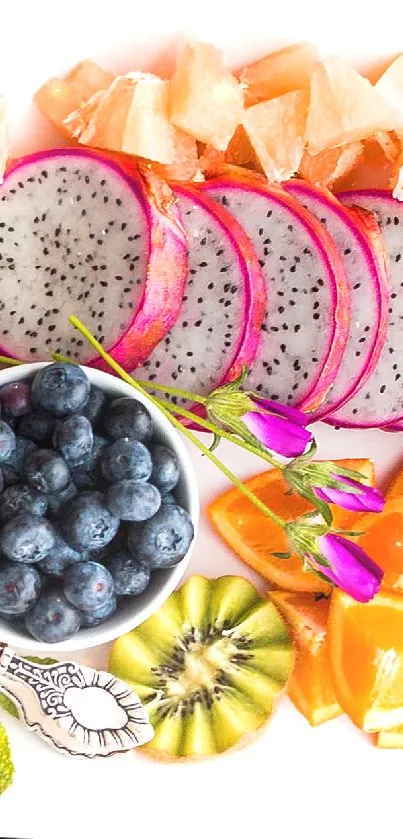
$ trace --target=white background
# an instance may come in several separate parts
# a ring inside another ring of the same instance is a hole
[[[133,754],[107,760],[81,761],[59,757],[17,723],[0,712],[10,736],[16,770],[14,785],[0,798],[0,836],[22,839],[80,839],[123,835],[167,839],[269,837],[348,837],[401,836],[402,753],[376,750],[344,717],[313,730],[286,699],[263,734],[247,748],[217,759],[198,763],[158,764]],[[77,61],[89,56],[114,70],[140,69],[156,59],[162,47],[173,47],[181,35],[204,39],[226,48],[231,63],[235,64],[297,39],[316,41],[322,50],[344,54],[362,68],[403,49],[402,23],[381,8],[359,0],[340,0],[331,6],[314,0],[266,2],[264,16],[260,10],[261,0],[249,0],[237,8],[226,0],[133,2],[53,2],[16,0],[1,10],[0,89],[8,95],[13,119],[13,153],[55,142],[56,137],[30,106],[32,93],[49,76],[64,72]],[[338,456],[375,457],[380,480],[398,465],[403,449],[402,436],[376,432],[338,432],[319,424],[315,429],[320,457],[333,458]],[[250,576],[264,592],[265,586],[222,545],[204,515],[190,570],[212,575],[238,573]],[[205,459],[192,453],[199,480],[202,508],[227,484]],[[220,449],[223,459],[243,477],[261,470],[262,463],[227,444]],[[87,662],[105,667],[108,649],[99,648],[79,657]]]

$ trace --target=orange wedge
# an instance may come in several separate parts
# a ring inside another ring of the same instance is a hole
[[[240,84],[225,67],[222,53],[212,45],[200,44],[186,44],[179,53],[175,70],[169,85],[169,115],[173,125],[189,134],[197,140],[211,145],[218,150],[225,150],[238,125],[243,121],[243,92]]]
[[[243,125],[252,147],[268,180],[273,181],[283,181],[293,176],[298,170],[304,150],[305,138],[305,130],[309,101],[309,91],[304,89],[291,92],[277,98],[254,105],[246,110]]]
[[[269,592],[270,597],[290,626],[297,651],[296,664],[288,686],[288,693],[293,703],[306,718],[312,726],[319,725],[340,715],[342,711],[336,699],[332,685],[328,655],[327,626],[329,599],[325,598],[317,599],[317,594],[282,592]]]
[[[403,495],[391,497],[389,495],[382,513],[363,513],[356,516],[353,521],[353,528],[358,531],[363,531],[363,535],[359,536],[355,540],[384,571],[384,576],[382,584],[382,588],[392,591],[403,592]]]
[[[261,59],[246,67],[240,72],[240,79],[245,88],[245,103],[247,107],[257,103],[281,96],[286,93],[302,88],[309,89],[311,77],[318,56],[316,47],[306,42],[299,42],[267,55]]]
[[[95,94],[109,87],[114,78],[113,74],[104,70],[92,61],[86,60],[78,64],[63,78],[52,78],[41,87],[35,95],[34,100],[41,112],[46,116],[67,136],[72,136],[70,128],[64,124],[65,118],[72,112],[80,108]]]
[[[369,733],[403,726],[403,598],[399,595],[383,591],[366,604],[359,603],[340,590],[335,588],[332,595],[328,624],[329,654],[334,691],[340,706],[360,728]]]
[[[363,143],[356,141],[337,148],[330,149],[323,151],[316,155],[312,155],[305,151],[302,157],[299,169],[300,176],[313,185],[318,186],[326,187],[330,189],[339,181],[350,173],[358,163],[361,157],[363,150]]]
[[[402,466],[396,474],[395,474],[388,487],[385,496],[387,500],[391,500],[395,498],[403,495],[403,468]]]
[[[273,553],[286,553],[289,549],[283,530],[257,509],[238,489],[234,488],[217,498],[208,508],[208,513],[212,522],[221,536],[235,553],[248,565],[277,587],[293,591],[318,592],[329,591],[329,586],[314,573],[304,572],[300,556],[293,555],[288,559],[276,558]],[[289,521],[313,509],[309,503],[296,494],[287,495],[288,488],[279,470],[271,470],[256,476],[245,482],[247,487],[278,515]],[[374,484],[374,472],[372,460],[347,460],[339,461],[340,465],[357,471],[366,476],[370,483]],[[342,527],[349,514],[339,508],[333,508],[335,527]]]
[[[310,154],[317,154],[329,148],[341,146],[354,141],[365,139],[381,131],[392,131],[403,126],[403,117],[380,93],[372,84],[349,65],[337,57],[330,57],[322,63],[317,64],[311,79],[310,102],[306,133],[307,148]]]

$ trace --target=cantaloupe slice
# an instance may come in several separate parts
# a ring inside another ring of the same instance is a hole
[[[302,157],[299,169],[299,175],[314,186],[326,187],[330,189],[334,186],[336,182],[345,177],[351,172],[358,163],[363,153],[363,145],[360,141],[356,141],[337,148],[325,150],[316,155],[312,155],[305,151]]]
[[[86,60],[76,65],[64,78],[52,78],[37,91],[34,97],[34,101],[43,114],[49,118],[66,136],[71,136],[71,127],[63,121],[72,112],[77,110],[81,107],[95,94],[109,87],[114,78],[113,74],[104,70],[91,60]]]
[[[309,101],[309,90],[303,89],[287,93],[282,96],[253,106],[245,111],[243,126],[264,172],[269,181],[280,181],[288,179],[297,172],[302,158],[305,142],[304,138]]]
[[[245,103],[247,107],[266,100],[278,97],[293,90],[310,87],[310,81],[318,56],[316,47],[306,42],[300,42],[267,55],[261,59],[246,67],[240,72],[240,80],[245,87]]]
[[[243,121],[243,91],[241,85],[225,67],[222,53],[213,46],[205,44],[188,44],[181,49],[178,55],[176,67],[169,85],[169,115],[173,124],[199,141],[210,144],[219,150],[225,150],[238,125]]]
[[[369,81],[363,77],[353,68],[337,57],[329,57],[322,63],[317,64],[311,79],[310,100],[306,131],[307,148],[310,154],[317,154],[327,149],[337,147],[351,142],[368,138],[380,131],[392,131],[403,127],[403,118]]]

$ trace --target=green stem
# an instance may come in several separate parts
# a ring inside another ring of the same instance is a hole
[[[10,366],[19,366],[26,363],[27,362],[20,361],[16,359],[11,358],[0,355],[0,364],[4,364]]]
[[[98,353],[106,362],[119,376],[136,390],[151,401],[180,432],[190,441],[212,462],[220,469],[223,473],[239,490],[244,495],[259,509],[267,516],[271,518],[277,525],[284,529],[285,527],[285,521],[279,517],[262,502],[251,492],[247,488],[210,450],[188,429],[162,404],[158,398],[146,393],[140,385],[111,357],[106,353],[102,346],[91,334],[81,322],[81,321],[74,316],[70,316],[70,321],[75,328],[85,337]]]
[[[196,395],[191,392],[160,384],[153,382],[136,379],[138,383],[143,389],[160,391],[200,404],[205,405],[207,402],[207,398],[200,395]],[[67,363],[74,363],[71,359],[59,353],[55,352],[52,354],[52,358],[56,361]]]

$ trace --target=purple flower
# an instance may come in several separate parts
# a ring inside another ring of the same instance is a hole
[[[267,448],[287,458],[298,457],[304,453],[308,445],[312,443],[312,434],[305,429],[309,418],[298,410],[278,404],[272,401],[258,398],[255,394],[249,394],[250,401],[254,404],[255,410],[249,410],[241,416],[242,421],[249,431]]]
[[[318,498],[328,503],[332,503],[351,511],[360,512],[381,512],[385,504],[384,498],[378,489],[367,486],[359,482],[338,474],[331,474],[331,478],[346,485],[346,489],[339,489],[328,486],[318,486],[313,488]],[[350,492],[348,487],[354,488],[357,492]]]
[[[342,536],[334,533],[327,533],[317,537],[317,546],[323,557],[330,563],[330,567],[321,565],[310,555],[309,560],[314,568],[319,571],[333,583],[342,589],[357,601],[365,603],[372,599],[379,590],[383,577],[383,571],[358,545]]]

